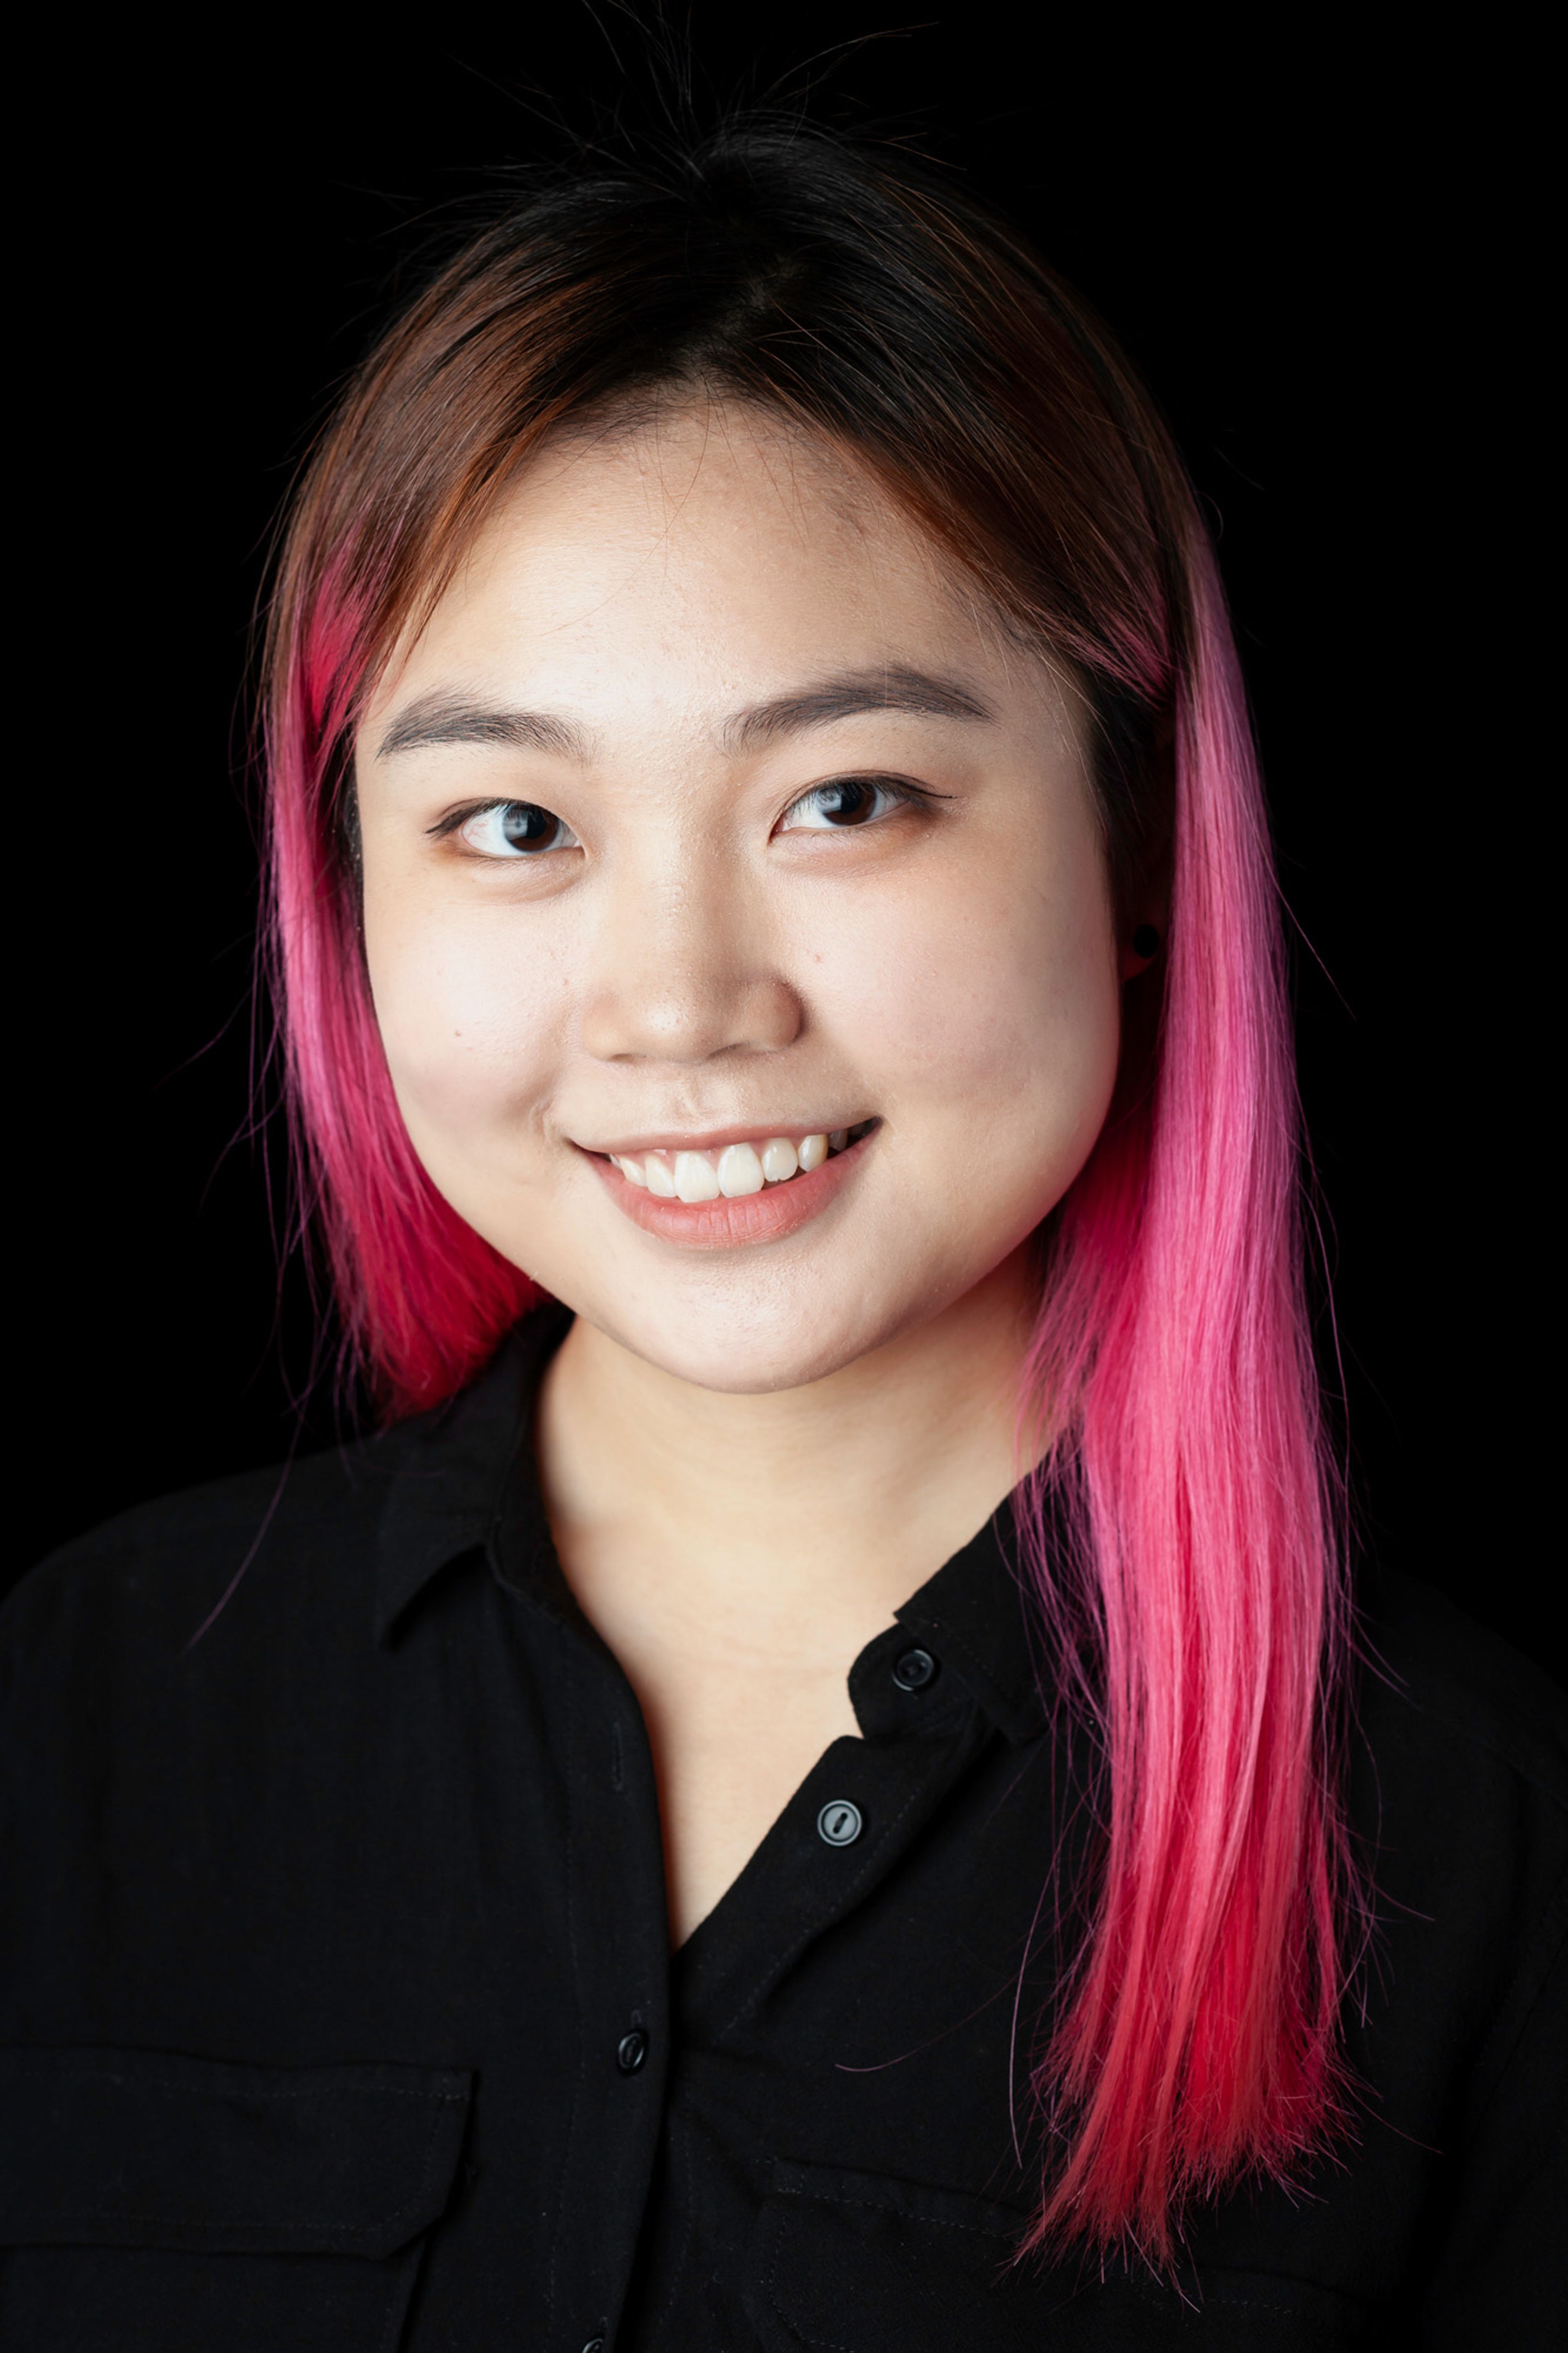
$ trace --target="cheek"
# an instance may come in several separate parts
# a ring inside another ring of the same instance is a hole
[[[525,1111],[545,1085],[565,991],[534,942],[525,955],[521,926],[502,910],[446,911],[389,894],[379,902],[367,892],[365,923],[366,955],[375,1010],[398,1102],[421,1150],[444,1135],[472,1134]]]
[[[845,926],[819,959],[824,1005],[885,1097],[881,1106],[917,1149],[923,1134],[954,1167],[1024,1166],[1086,1157],[1110,1103],[1119,1051],[1120,1000],[1110,914],[1097,860],[1022,891],[1016,875],[981,874],[958,886],[877,910],[868,923]]]

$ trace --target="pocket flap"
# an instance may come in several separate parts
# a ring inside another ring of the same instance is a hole
[[[0,2166],[0,2243],[119,2245],[237,2252],[335,2253],[377,2258],[393,2253],[435,2221],[447,2201],[464,2131],[471,2080],[467,2073],[388,2064],[289,2068],[241,2066],[149,2051],[27,2049],[0,2052],[0,2102],[7,2119]]]
[[[777,2163],[752,2246],[746,2314],[768,2353],[952,2353],[952,2348],[982,2347],[994,2353],[1335,2353],[1362,2341],[1366,2314],[1332,2292],[1293,2280],[1206,2269],[1180,2288],[1143,2274],[1104,2273],[1093,2260],[1069,2256],[1055,2265],[1013,2261],[1028,2217],[949,2189],[818,2166]]]

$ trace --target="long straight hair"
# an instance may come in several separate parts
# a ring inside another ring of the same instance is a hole
[[[1169,954],[1127,990],[1122,1063],[1110,1120],[1089,1163],[1041,1235],[1042,1291],[1021,1412],[1044,1430],[1044,1457],[1016,1499],[1024,1563],[1050,1630],[1058,1694],[1098,1735],[1104,1795],[1084,1936],[1041,2038],[1036,2073],[1048,2155],[1034,2241],[1125,2242],[1167,2254],[1184,2202],[1252,2172],[1286,2176],[1334,2130],[1341,2106],[1335,2041],[1348,1875],[1331,1735],[1345,1643],[1335,1517],[1302,1292],[1298,1115],[1276,885],[1245,700],[1219,578],[1194,494],[1162,421],[1103,327],[1002,223],[908,158],[757,118],[655,157],[591,163],[501,207],[390,327],[350,384],[298,487],[269,605],[265,693],[275,967],[304,1202],[323,1240],[347,1333],[393,1417],[433,1406],[468,1382],[532,1298],[528,1281],[446,1205],[416,1160],[393,1097],[361,949],[351,770],[356,716],[395,642],[427,612],[499,500],[548,438],[650,404],[715,398],[760,405],[853,455],[1026,640],[1072,668],[1097,714],[1099,794],[1114,899],[1123,923],[1153,877],[1170,894]]]

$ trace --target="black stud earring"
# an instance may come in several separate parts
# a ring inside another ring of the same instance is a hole
[[[1158,953],[1161,944],[1161,935],[1157,927],[1151,923],[1142,923],[1133,932],[1131,942],[1133,952],[1142,958],[1152,958]]]

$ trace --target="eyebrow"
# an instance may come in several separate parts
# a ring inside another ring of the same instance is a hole
[[[725,726],[724,740],[731,750],[752,749],[779,737],[866,713],[896,712],[994,723],[994,713],[973,692],[952,680],[938,678],[902,665],[892,665],[834,677],[800,692],[776,697],[737,714]]]
[[[732,752],[754,750],[781,737],[867,713],[895,712],[994,724],[995,713],[971,691],[956,682],[897,664],[832,677],[799,691],[773,698],[732,715],[722,730],[725,747]],[[502,709],[437,691],[417,699],[394,719],[377,748],[378,759],[436,745],[468,744],[540,751],[583,761],[590,754],[591,737],[578,723],[554,714]]]
[[[500,709],[459,697],[436,692],[416,699],[394,719],[376,750],[378,759],[435,745],[468,744],[541,751],[580,759],[586,758],[590,745],[587,733],[576,723],[552,714]]]

